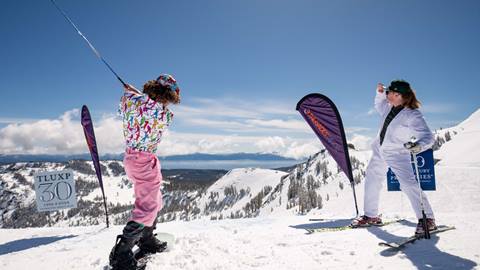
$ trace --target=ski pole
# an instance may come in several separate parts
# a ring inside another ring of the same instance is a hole
[[[353,192],[354,199],[356,212],[356,215],[358,218],[359,214],[359,213],[357,201],[355,190],[355,184],[353,180],[351,183],[351,184]]]
[[[82,38],[86,41],[90,48],[95,54],[108,68],[116,77],[122,84],[125,88],[127,85],[119,76],[107,62],[89,41],[82,33],[73,22],[65,12],[58,6],[54,0],[51,0],[52,3],[57,9],[72,26]]]
[[[426,216],[424,206],[422,190],[421,185],[421,181],[419,175],[418,165],[417,161],[417,157],[416,153],[412,152],[414,166],[415,166],[416,175],[417,181],[419,188],[420,195],[420,199],[422,214],[422,225],[424,229],[424,235],[425,239],[430,239],[430,233],[428,229],[427,219]]]

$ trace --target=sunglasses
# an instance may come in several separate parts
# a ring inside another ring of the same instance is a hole
[[[398,93],[398,92],[390,90],[386,90],[385,92],[388,97],[389,92],[390,93],[394,94],[392,93]]]

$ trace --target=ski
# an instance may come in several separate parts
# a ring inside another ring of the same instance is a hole
[[[393,242],[380,242],[379,245],[385,247],[392,249],[396,249],[395,250],[403,248],[406,244],[415,242],[415,241],[423,238],[423,235],[413,235],[415,236],[408,237],[399,241]],[[451,230],[455,229],[455,226],[451,226],[439,225],[436,230],[429,231],[431,235]]]
[[[307,234],[310,234],[322,232],[331,232],[348,230],[353,229],[358,229],[372,227],[381,227],[392,224],[404,221],[406,219],[393,219],[395,220],[391,220],[383,222],[382,224],[365,226],[357,227],[353,227],[349,224],[350,225],[331,227],[310,228],[306,228]]]

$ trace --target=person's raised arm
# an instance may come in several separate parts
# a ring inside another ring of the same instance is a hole
[[[124,89],[126,93],[129,93],[137,95],[141,95],[142,93],[132,85],[128,84],[125,84]]]
[[[377,111],[380,115],[383,115],[388,112],[388,111],[390,107],[387,100],[386,95],[384,88],[384,86],[382,83],[378,83],[377,86],[376,90],[376,94],[374,102],[374,106]]]

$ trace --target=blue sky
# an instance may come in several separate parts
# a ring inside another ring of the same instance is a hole
[[[372,113],[374,90],[377,82],[387,82],[400,78],[411,82],[424,106],[422,109],[431,128],[447,127],[457,124],[479,108],[478,79],[480,75],[480,1],[285,1],[279,0],[207,1],[89,1],[56,0],[57,4],[65,10],[80,29],[124,80],[138,87],[162,73],[173,74],[182,89],[182,103],[172,108],[175,113],[175,122],[159,150],[160,155],[183,154],[195,152],[219,153],[238,152],[277,152],[285,156],[300,157],[313,153],[321,146],[295,109],[296,102],[307,93],[317,92],[328,96],[338,105],[349,139],[366,148],[380,125],[378,116]],[[0,10],[1,64],[0,80],[4,101],[0,109],[0,154],[47,154],[87,152],[79,121],[78,110],[85,103],[93,114],[100,152],[122,152],[123,145],[119,120],[115,114],[122,88],[115,78],[90,50],[86,44],[48,0],[13,1],[5,0]]]

